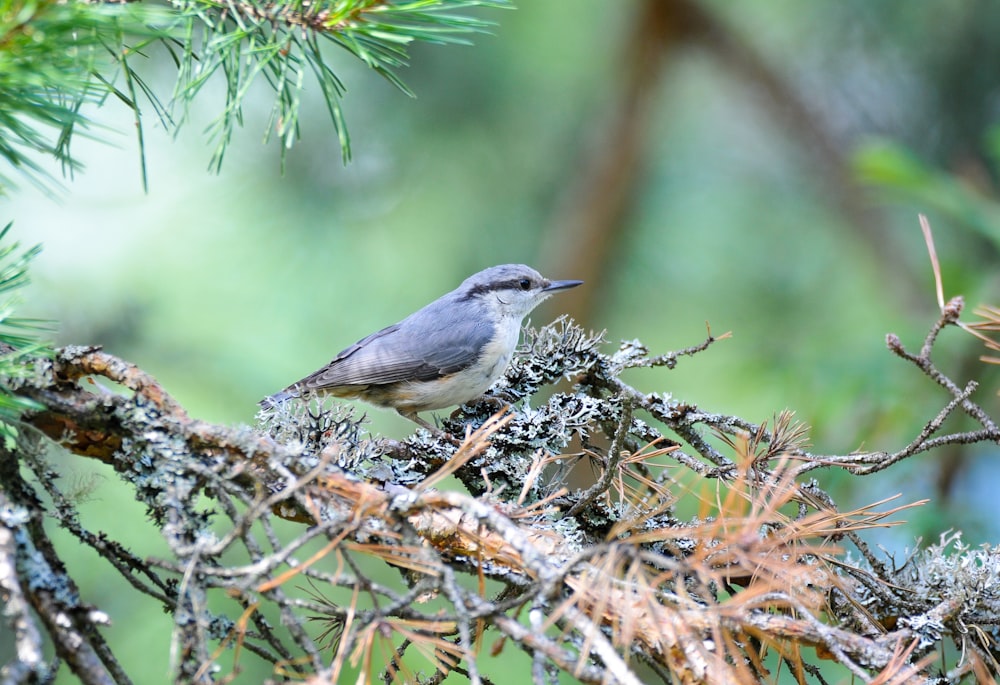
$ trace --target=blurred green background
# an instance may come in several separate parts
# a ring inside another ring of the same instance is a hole
[[[948,297],[964,293],[969,304],[999,303],[997,190],[1000,129],[1000,5],[985,0],[927,4],[890,0],[700,2],[549,0],[479,14],[499,24],[470,47],[417,46],[402,77],[419,97],[410,99],[345,55],[329,54],[349,90],[343,104],[355,158],[346,166],[320,96],[306,89],[301,143],[291,151],[282,176],[277,144],[261,145],[271,92],[259,85],[219,176],[206,172],[212,145],[204,133],[222,100],[204,96],[176,139],[147,118],[149,194],[142,191],[131,113],[113,101],[95,113],[100,141],[76,140],[75,153],[87,168],[51,196],[25,183],[4,203],[19,240],[44,245],[20,314],[58,321],[58,343],[99,344],[154,374],[195,416],[224,424],[251,423],[258,400],[319,367],[340,349],[432,300],[478,269],[508,261],[528,262],[552,278],[584,278],[587,284],[532,317],[539,324],[564,311],[613,340],[639,338],[658,354],[702,341],[706,325],[734,336],[672,370],[637,371],[626,379],[645,391],[665,391],[705,409],[763,422],[787,407],[812,426],[814,452],[901,449],[948,400],[944,392],[884,348],[885,333],[896,332],[914,350],[937,315],[932,273],[917,218],[921,211],[931,219]],[[955,527],[972,543],[997,541],[997,450],[981,446],[924,454],[864,480],[819,472],[818,478],[845,508],[903,493],[902,501],[933,500],[893,533],[873,538],[895,551]],[[158,553],[141,509],[105,468],[64,457],[66,471],[86,486],[85,525],[120,532],[141,555]],[[957,329],[945,332],[934,358],[958,383],[980,378],[979,401],[996,416],[998,373],[978,360],[982,345]],[[166,671],[166,650],[149,641],[163,638],[170,619],[150,606],[149,635],[124,618],[115,626],[157,683]],[[113,603],[118,582],[101,562],[89,561],[88,600],[114,613],[133,610]],[[174,74],[163,53],[153,50],[142,71],[168,94]],[[402,438],[413,426],[387,413],[374,413],[372,430]]]

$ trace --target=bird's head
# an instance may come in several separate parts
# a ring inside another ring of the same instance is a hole
[[[575,280],[550,281],[535,270],[523,264],[508,264],[491,267],[475,274],[466,279],[459,288],[462,297],[481,301],[492,310],[503,316],[513,318],[520,321],[540,303],[554,293],[578,286],[583,281]]]

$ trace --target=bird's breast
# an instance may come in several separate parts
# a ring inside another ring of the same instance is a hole
[[[511,360],[520,335],[520,321],[508,320],[502,321],[495,329],[495,334],[492,340],[484,346],[477,362],[485,378],[489,378],[487,388],[504,373]]]

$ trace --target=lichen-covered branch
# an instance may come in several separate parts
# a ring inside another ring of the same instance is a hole
[[[172,667],[179,682],[212,683],[220,650],[239,650],[240,659],[270,662],[273,675],[334,683],[353,667],[365,678],[416,682],[414,658],[429,659],[439,679],[454,670],[474,682],[502,682],[477,660],[488,640],[494,649],[523,654],[523,674],[541,684],[566,671],[582,682],[769,682],[778,665],[824,683],[813,652],[862,681],[921,682],[940,668],[935,651],[950,643],[966,656],[947,673],[951,683],[972,672],[997,672],[990,636],[1000,622],[1000,556],[993,550],[969,550],[953,537],[898,564],[872,554],[857,533],[886,524],[905,504],[887,509],[884,502],[844,512],[816,482],[799,479],[823,467],[872,474],[958,436],[940,435],[944,418],[959,409],[982,424],[965,438],[996,441],[995,426],[974,402],[974,385],[952,383],[923,353],[911,357],[901,346],[893,349],[952,395],[937,416],[898,452],[824,457],[804,450],[807,429],[783,412],[766,424],[712,413],[667,395],[642,393],[620,379],[623,369],[674,364],[686,355],[707,353],[720,336],[676,353],[653,356],[635,340],[606,353],[604,339],[562,320],[526,334],[525,343],[491,397],[462,407],[440,422],[451,438],[422,430],[400,442],[369,435],[350,409],[330,403],[286,404],[260,415],[258,428],[216,426],[193,418],[147,373],[96,348],[71,347],[32,361],[8,386],[43,409],[24,414],[18,446],[4,456],[0,475],[0,580],[19,651],[3,674],[23,680],[48,674],[41,644],[49,642],[83,682],[128,682],[101,633],[102,614],[73,583],[75,569],[62,567],[39,522],[46,515],[101,557],[132,591],[155,598],[173,618]],[[140,559],[115,542],[115,530],[87,531],[40,448],[46,440],[111,466],[130,486],[170,550],[164,558]],[[275,525],[276,517],[301,524],[296,534]],[[593,478],[589,486],[574,486],[582,470]],[[440,488],[452,476],[465,491]],[[384,565],[397,570],[393,577],[373,572]],[[538,391],[559,384],[544,400]],[[934,337],[952,321],[941,319]]]

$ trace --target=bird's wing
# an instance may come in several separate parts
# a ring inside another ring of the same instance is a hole
[[[416,330],[408,319],[370,335],[341,352],[329,364],[294,385],[311,390],[354,385],[380,385],[403,381],[428,381],[457,372],[476,362],[483,348],[493,338],[493,326],[457,320],[453,317],[429,318],[440,323],[431,330]]]

